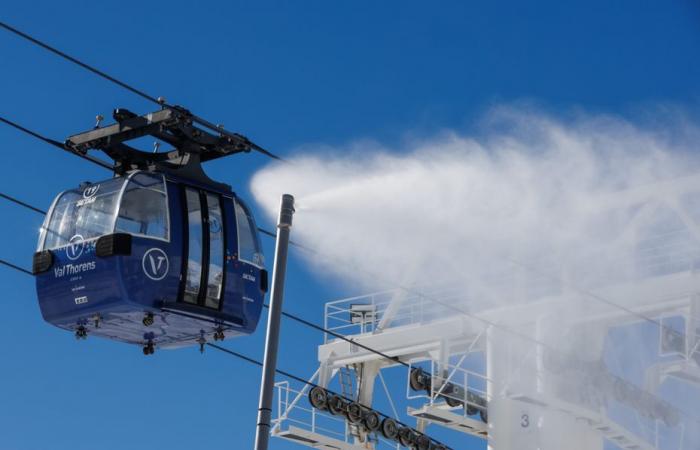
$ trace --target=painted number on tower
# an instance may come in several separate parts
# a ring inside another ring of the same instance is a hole
[[[522,428],[528,428],[530,424],[529,417],[529,415],[527,414],[522,414],[520,424]]]

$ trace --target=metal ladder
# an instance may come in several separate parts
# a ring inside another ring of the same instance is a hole
[[[352,373],[355,370],[346,366],[339,369],[338,375],[339,381],[341,388],[341,392],[344,397],[354,399],[356,398],[356,393],[354,387]]]
[[[339,368],[338,377],[339,383],[341,388],[341,392],[344,397],[355,400],[357,399],[357,393],[353,381],[353,373],[355,369],[348,366]],[[348,430],[351,435],[358,438],[362,439],[362,434],[359,426],[351,423],[347,422]]]

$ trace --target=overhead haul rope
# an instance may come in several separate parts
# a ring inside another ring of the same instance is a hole
[[[1,264],[16,270],[29,275],[33,275],[32,272],[15,264],[14,264],[2,259],[0,259],[0,264]]]
[[[0,26],[10,32],[56,55],[93,73],[147,100],[160,106],[175,109],[179,109],[173,105],[166,103],[164,99],[154,97],[90,65],[36,38],[13,27],[1,21]],[[211,130],[231,138],[238,139],[243,138],[250,147],[260,153],[277,160],[284,161],[282,158],[263,148],[237,133],[230,132],[215,124],[195,115],[192,115],[192,120]]]
[[[65,151],[71,154],[75,155],[109,170],[115,170],[112,165],[92,156],[75,152],[58,141],[45,137],[40,134],[26,128],[13,121],[1,116],[0,117],[0,121],[20,131],[43,141],[48,144]]]

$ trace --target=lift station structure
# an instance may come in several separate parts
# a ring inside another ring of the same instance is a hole
[[[308,397],[312,386],[340,386],[339,396],[371,409],[381,391],[390,397],[383,372],[398,365],[406,368],[401,403],[409,406],[399,413],[419,432],[429,427],[443,427],[485,440],[489,449],[592,450],[614,449],[635,450],[670,449],[693,450],[697,444],[697,421],[667,398],[669,384],[690,396],[700,394],[700,214],[700,177],[695,176],[619,192],[600,205],[601,211],[633,210],[632,218],[618,237],[635,247],[634,269],[619,281],[587,290],[569,282],[573,268],[564,264],[552,267],[547,276],[533,274],[528,267],[511,266],[500,275],[526,300],[483,309],[479,307],[479,298],[502,293],[481,291],[466,298],[462,288],[403,288],[330,302],[325,305],[325,328],[333,333],[318,348],[318,368],[306,385],[284,381],[277,383],[277,408],[273,436],[318,449],[439,448],[440,444],[416,441],[416,436],[386,436],[382,429],[367,425],[342,408],[315,407]],[[654,357],[636,376],[628,376],[606,349],[620,332],[644,334]],[[561,313],[574,301],[584,307],[563,322]],[[465,448],[457,434],[445,448]],[[549,346],[556,341],[569,341],[570,346]],[[597,252],[591,248],[592,264]]]

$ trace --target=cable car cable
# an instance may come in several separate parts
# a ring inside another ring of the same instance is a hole
[[[56,140],[51,139],[20,125],[0,115],[0,121],[16,129],[45,142],[53,146],[91,162],[109,170],[114,170],[113,166],[99,159],[92,156],[75,152]]]
[[[264,229],[258,228],[258,232],[259,230],[261,233],[273,238],[276,238],[276,234],[270,231]]]
[[[46,216],[46,211],[44,211],[40,209],[22,201],[10,196],[0,192],[0,197],[1,197],[16,204]]]
[[[11,268],[29,275],[33,275],[32,272],[26,269],[14,264],[2,259],[0,259],[0,264],[4,265]]]
[[[21,31],[3,22],[0,22],[0,26],[22,38],[51,52],[87,70],[120,86],[145,99],[155,103],[159,103],[157,99],[111,76],[106,73],[79,60]]]
[[[410,365],[402,360],[398,357],[393,357],[380,351],[359,343],[352,339],[327,329],[323,327],[293,314],[282,311],[282,315],[290,319],[309,327],[330,335],[344,341],[368,351],[384,358],[408,368]],[[264,308],[269,308],[269,304],[263,304]]]
[[[5,23],[0,21],[0,26],[10,32],[34,44],[39,46],[52,53],[91,72],[145,99],[162,107],[177,109],[178,107],[166,103],[164,99],[154,97],[88,64],[83,62],[72,56],[40,40]],[[243,138],[250,147],[258,152],[276,160],[285,161],[285,160],[251,141],[247,138],[237,133],[233,133],[226,130],[221,126],[212,123],[198,116],[193,114],[192,119],[196,122],[205,127],[231,138],[238,139]]]
[[[306,246],[298,243],[294,241],[290,240],[290,245],[292,245],[303,250],[313,253],[318,253],[318,251],[309,247]],[[257,230],[262,234],[266,235],[271,238],[276,239],[276,234],[266,229],[257,226]]]

